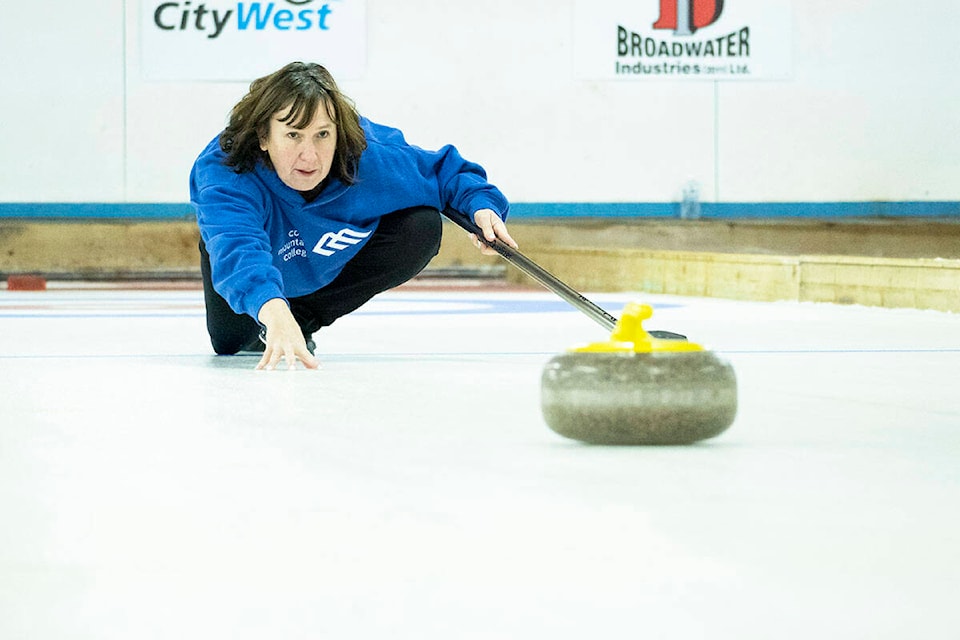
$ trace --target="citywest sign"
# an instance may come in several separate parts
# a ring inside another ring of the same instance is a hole
[[[164,80],[249,81],[272,71],[295,59],[321,63],[339,78],[360,77],[364,71],[366,62],[366,0],[273,0],[269,1],[185,0],[178,2],[155,0],[141,0],[140,28],[142,73],[147,79]]]

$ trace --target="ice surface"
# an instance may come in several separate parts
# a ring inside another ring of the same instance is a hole
[[[718,438],[688,447],[605,448],[570,442],[548,430],[539,413],[539,375],[546,360],[569,346],[604,338],[601,327],[548,294],[390,292],[316,335],[321,371],[254,372],[257,357],[214,357],[206,339],[201,294],[195,291],[0,291],[0,639],[417,638],[552,638],[762,639],[950,637],[960,626],[960,317],[944,313],[785,303],[766,304],[625,294],[589,296],[615,314],[632,298],[655,304],[649,327],[679,331],[731,361],[738,375],[740,410],[734,425]]]

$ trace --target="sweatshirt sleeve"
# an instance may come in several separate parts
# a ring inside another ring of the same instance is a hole
[[[252,186],[249,176],[238,174],[222,163],[222,154],[214,141],[200,156],[191,171],[190,182],[191,201],[195,209],[200,233],[211,259],[211,274],[214,287],[236,313],[245,313],[256,319],[260,308],[266,301],[275,298],[284,298],[281,273],[273,266],[270,241],[265,229],[264,221],[267,205],[265,194]]]
[[[498,188],[488,182],[486,172],[480,165],[463,158],[454,146],[448,144],[436,152],[436,168],[440,191],[441,200],[445,207],[449,207],[472,218],[472,214],[481,209],[491,209],[503,219],[507,217],[509,210],[508,201]]]
[[[406,142],[400,130],[366,121],[368,138],[377,143],[403,150],[414,157],[416,169],[422,178],[436,190],[435,195],[441,208],[452,208],[469,217],[478,210],[486,208],[495,211],[502,219],[506,219],[509,209],[509,202],[502,192],[487,180],[487,174],[479,164],[466,160],[453,145],[446,145],[435,151],[426,150]]]

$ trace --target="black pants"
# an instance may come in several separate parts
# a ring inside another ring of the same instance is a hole
[[[288,299],[292,313],[307,338],[322,327],[330,325],[338,318],[355,310],[377,294],[406,282],[420,272],[439,251],[442,227],[439,211],[428,207],[416,207],[395,212],[382,218],[372,237],[331,283],[308,295]],[[234,354],[256,344],[260,329],[259,323],[249,315],[235,313],[224,299],[213,288],[209,255],[202,240],[199,249],[208,331],[214,351],[223,355]]]

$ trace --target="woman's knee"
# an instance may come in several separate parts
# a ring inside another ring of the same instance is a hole
[[[247,332],[226,331],[208,328],[208,331],[214,352],[219,355],[233,355],[242,351],[255,351],[262,350],[262,344],[259,339],[259,330]]]
[[[417,207],[397,212],[402,218],[400,224],[404,238],[404,244],[409,250],[409,254],[414,267],[418,273],[434,257],[439,253],[442,234],[442,223],[439,211],[430,207]]]
[[[213,336],[211,336],[211,344],[215,353],[218,355],[233,355],[237,353],[241,350],[243,345],[237,340],[227,340]]]

